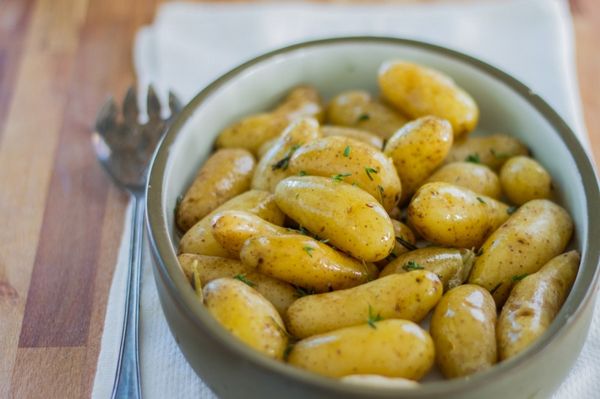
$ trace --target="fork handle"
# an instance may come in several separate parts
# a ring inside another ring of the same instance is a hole
[[[131,241],[128,272],[125,310],[119,357],[112,394],[112,399],[141,399],[141,391],[139,362],[138,339],[140,284],[143,236],[144,203],[142,194],[134,194],[133,201],[131,232]]]

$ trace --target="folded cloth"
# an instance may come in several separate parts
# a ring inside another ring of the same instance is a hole
[[[169,88],[186,102],[217,76],[257,54],[296,42],[323,37],[349,35],[386,35],[419,39],[447,46],[472,55],[497,66],[520,79],[549,102],[575,130],[585,147],[589,147],[582,120],[574,63],[574,53],[571,20],[567,4],[560,0],[501,0],[472,3],[412,5],[334,5],[312,4],[203,4],[169,3],[159,9],[155,22],[138,33],[134,49],[134,59],[141,98],[145,98],[144,87],[151,83],[164,99]],[[186,362],[170,333],[160,306],[147,254],[142,279],[140,338],[142,389],[146,398],[214,398],[213,394]],[[108,302],[104,332],[92,397],[103,398],[109,397],[116,368],[125,294],[129,226],[126,225]],[[595,398],[600,388],[600,312],[596,312],[587,342],[571,373],[555,394],[555,398]]]

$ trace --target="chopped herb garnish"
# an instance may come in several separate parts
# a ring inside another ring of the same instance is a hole
[[[351,148],[350,146],[346,146],[343,153],[344,157],[349,157],[351,152]]]
[[[396,241],[410,251],[418,249],[417,248],[414,244],[413,244],[407,241],[402,237],[398,236],[396,236]]]
[[[246,278],[244,274],[239,274],[233,277],[233,278],[238,280],[246,284],[251,287],[254,287],[255,285],[256,284]]]
[[[370,327],[374,329],[376,329],[376,327],[375,323],[379,321],[383,320],[379,313],[375,315],[373,310],[370,304],[368,306],[368,318],[367,322]]]
[[[312,256],[311,252],[316,248],[314,248],[309,246],[305,246],[304,248],[303,246],[303,249],[311,258]]]
[[[405,271],[422,270],[424,269],[424,267],[414,261],[410,260],[412,261],[409,261],[401,268],[405,270]]]
[[[508,153],[496,152],[493,148],[489,150],[493,156],[498,159],[506,159],[511,157],[511,154]]]
[[[276,170],[278,169],[285,170],[287,169],[289,165],[289,161],[294,152],[300,147],[299,145],[295,145],[291,147],[286,156],[281,159],[274,164],[272,166],[272,170]]]
[[[306,235],[310,235],[306,229],[301,225],[300,225],[298,229],[301,234]]]
[[[371,174],[377,174],[378,172],[377,170],[371,167],[366,167],[364,168],[367,175],[370,180],[373,180],[373,176],[372,178]]]
[[[486,203],[481,197],[478,196],[476,197],[479,202],[483,204],[487,204]]]
[[[490,294],[492,294],[492,295],[499,289],[502,284],[501,282],[499,283],[491,290],[490,289]]]
[[[390,262],[397,258],[398,256],[393,250],[386,258],[387,261]]]
[[[296,296],[300,298],[308,295],[312,295],[315,293],[314,290],[302,288],[303,287],[296,286],[295,288]]]
[[[512,277],[512,281],[515,282],[521,281],[523,279],[528,276],[527,272],[526,274],[516,275]]]
[[[306,176],[307,173],[303,170],[302,170],[297,174],[300,176]]]
[[[507,208],[507,214],[512,215],[518,208],[515,206],[511,206]]]
[[[339,174],[332,176],[332,179],[337,182],[341,182],[346,177],[351,176],[351,173],[341,173],[343,174]]]
[[[474,154],[469,154],[465,159],[466,162],[477,163],[481,163],[480,158],[478,153],[472,153]]]
[[[370,115],[365,113],[366,114],[362,114],[358,117],[357,122],[365,121],[370,119]]]

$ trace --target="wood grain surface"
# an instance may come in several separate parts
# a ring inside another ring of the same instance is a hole
[[[98,356],[108,292],[118,249],[127,197],[112,187],[96,163],[90,144],[90,129],[98,109],[109,93],[122,94],[134,80],[131,55],[133,37],[139,27],[152,21],[159,0],[0,0],[0,220],[3,226],[0,230],[0,398],[77,398],[90,396]],[[593,0],[572,1],[576,38],[578,71],[585,117],[596,160],[600,159],[600,73],[600,2]]]

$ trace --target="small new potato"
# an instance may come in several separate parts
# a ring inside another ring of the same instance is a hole
[[[341,126],[325,125],[320,128],[323,137],[328,137],[337,136],[346,137],[357,140],[370,145],[379,150],[383,149],[383,139],[380,137],[365,130],[360,129]]]
[[[217,138],[216,143],[216,148],[242,148],[247,150],[256,155],[258,155],[259,150],[263,144],[278,137],[288,125],[291,122],[283,115],[278,115],[271,113],[261,113],[248,116],[228,126],[221,132]]]
[[[445,377],[450,378],[462,377],[485,370],[493,366],[497,360],[497,349],[495,329],[496,317],[496,308],[494,300],[488,291],[481,287],[467,284],[456,287],[445,294],[434,311],[431,321],[430,332],[436,348],[436,361]]]
[[[353,287],[374,279],[378,271],[373,264],[362,263],[339,252],[323,243],[305,235],[291,234],[289,235],[256,237],[247,240],[240,253],[241,261],[249,266],[254,267],[260,272],[278,279],[318,292],[325,292],[334,289],[341,289]]]
[[[510,201],[518,205],[521,205],[531,200],[538,199],[549,199],[552,195],[552,182],[550,174],[546,171],[544,167],[535,160],[526,156],[517,156],[509,159],[502,167],[500,171],[500,180],[504,192]]]
[[[500,359],[504,360],[515,356],[526,349],[546,331],[561,308],[576,278],[580,257],[577,251],[570,251],[554,258],[547,263],[537,272],[526,277],[515,285],[501,311],[497,326],[497,335]]]
[[[255,161],[252,155],[248,151],[241,149],[223,149],[213,153],[200,169],[194,181],[185,194],[177,209],[176,219],[178,227],[184,232],[190,229],[194,224],[228,200],[248,190],[250,185],[255,166]]]
[[[317,121],[322,122],[324,118],[324,111],[319,93],[313,86],[307,85],[301,85],[293,88],[285,98],[280,105],[273,110],[273,114],[280,116],[284,116],[287,120],[292,121],[300,118],[307,117],[315,118]]]
[[[329,177],[336,181],[342,181],[349,184],[354,184],[366,191],[379,201],[388,212],[399,202],[401,191],[401,183],[393,163],[390,158],[371,146],[350,138],[337,136],[333,136],[316,140],[303,146],[294,152],[289,161],[289,169],[291,176],[300,174]]]
[[[409,198],[422,183],[426,179],[431,175],[438,166],[442,164],[452,145],[453,139],[451,125],[445,120],[431,116],[427,116],[408,123],[394,134],[385,145],[384,153],[391,157],[401,181],[403,190],[401,202]]]
[[[571,238],[573,230],[573,222],[567,211],[558,205],[548,200],[533,200],[520,207],[510,218],[485,241],[476,260],[469,278],[469,283],[480,285],[491,292],[498,306],[502,305],[508,296],[515,282],[523,275],[534,273],[552,258],[563,252]]]
[[[443,166],[431,175],[425,182],[445,182],[467,188],[472,191],[495,199],[501,199],[502,191],[500,180],[494,171],[485,165],[471,162],[453,162]]]
[[[412,198],[407,210],[408,223],[425,239],[434,243],[445,246],[464,248],[478,248],[492,232],[508,219],[509,215],[507,205],[486,196],[477,194],[465,188],[442,182],[435,182],[423,185]]]
[[[450,77],[436,70],[412,63],[403,61],[390,61],[382,64],[379,70],[378,79],[383,98],[403,113],[412,118],[417,118],[429,115],[433,115],[448,120],[452,126],[455,139],[464,136],[476,127],[479,116],[479,110],[476,103],[470,95],[456,84]]]
[[[236,279],[222,278],[211,281],[203,288],[204,301],[207,309],[223,327],[247,345],[270,357],[277,359],[282,359],[288,342],[288,336],[283,322],[277,311],[270,302],[265,299],[262,295],[248,285]]]
[[[288,362],[292,365],[330,377],[340,377],[357,374],[374,374],[387,377],[398,377],[413,380],[419,380],[430,370],[434,361],[434,346],[431,338],[428,333],[415,323],[409,321],[397,319],[390,319],[361,325],[349,327],[304,339],[298,342],[292,349],[288,357]]]
[[[446,163],[468,161],[477,162],[487,166],[497,172],[505,162],[513,156],[522,155],[527,155],[529,151],[527,147],[517,139],[511,136],[504,134],[493,134],[481,137],[468,137],[459,141],[455,141],[446,159]]]
[[[276,186],[275,197],[278,206],[284,213],[308,230],[321,238],[328,239],[332,245],[358,259],[371,262],[383,259],[389,255],[395,245],[394,229],[390,218],[384,209],[373,196],[355,186],[341,182],[337,182],[330,178],[311,176],[300,176],[285,178]]]

